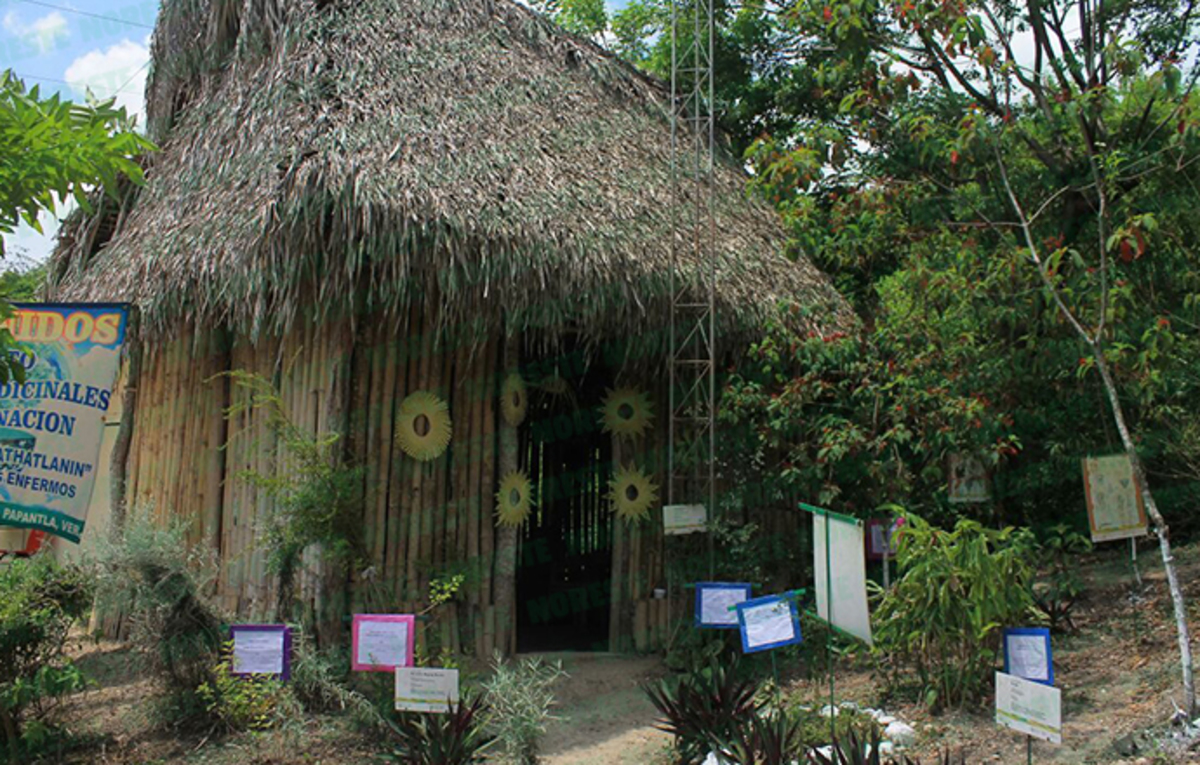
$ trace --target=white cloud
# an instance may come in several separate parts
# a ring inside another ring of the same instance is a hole
[[[144,113],[144,90],[150,53],[147,45],[126,39],[104,50],[96,49],[77,57],[65,71],[64,79],[71,84],[72,89],[81,97],[90,89],[97,98],[104,99],[115,96],[118,106],[124,106],[131,115]]]
[[[59,40],[65,39],[70,33],[67,20],[61,13],[55,11],[37,19],[30,24],[25,24],[14,10],[4,15],[3,26],[6,31],[29,44],[36,46],[41,53],[45,54],[55,47]]]

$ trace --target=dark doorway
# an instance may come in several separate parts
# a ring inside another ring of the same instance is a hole
[[[612,467],[611,438],[600,430],[599,415],[606,375],[579,359],[559,358],[526,367],[535,370],[529,383],[530,410],[521,436],[524,461],[535,488],[536,507],[522,529],[517,586],[518,606],[518,650],[524,652],[608,650],[611,580],[611,515],[606,498]]]

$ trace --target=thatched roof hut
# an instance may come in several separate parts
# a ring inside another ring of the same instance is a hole
[[[501,645],[512,595],[493,591],[502,537],[490,523],[495,487],[508,462],[532,471],[547,463],[530,425],[505,425],[489,397],[463,394],[465,380],[486,380],[555,352],[554,370],[580,346],[590,361],[577,365],[576,403],[614,383],[626,360],[601,349],[636,336],[663,341],[672,228],[667,98],[662,85],[510,0],[165,0],[154,36],[147,105],[150,132],[162,150],[147,159],[148,182],[66,225],[51,269],[54,300],[129,301],[139,308],[144,357],[130,374],[138,400],[128,410],[121,498],[154,505],[156,513],[195,518],[196,538],[213,544],[229,564],[220,584],[228,606],[244,610],[263,603],[272,585],[253,546],[255,518],[268,511],[268,500],[235,478],[247,466],[262,465],[261,444],[235,446],[239,431],[260,432],[251,412],[226,421],[222,413],[241,394],[211,374],[230,369],[258,370],[273,378],[304,428],[344,433],[348,457],[366,465],[364,519],[375,570],[414,600],[438,568],[468,561],[480,571],[452,638]],[[719,327],[724,340],[750,337],[782,303],[794,303],[793,319],[816,333],[845,327],[851,313],[816,267],[784,257],[785,237],[772,210],[747,197],[743,170],[724,155],[716,174]],[[644,644],[656,623],[646,586],[662,580],[661,532],[613,524],[602,499],[611,464],[651,452],[664,436],[660,422],[642,442],[594,445],[612,439],[598,431],[581,434],[578,460],[558,468],[589,471],[593,496],[572,495],[562,523],[608,529],[588,536],[612,559],[611,637],[622,646],[642,619]],[[419,389],[441,392],[455,421],[454,444],[442,461],[408,466],[393,445],[394,414],[405,395]],[[662,374],[643,379],[642,388],[660,398]]]

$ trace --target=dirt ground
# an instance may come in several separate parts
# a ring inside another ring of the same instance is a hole
[[[1156,748],[1154,741],[1167,735],[1179,686],[1178,652],[1170,602],[1156,551],[1143,551],[1141,563],[1145,586],[1139,598],[1132,597],[1132,575],[1127,558],[1114,550],[1091,557],[1080,570],[1088,583],[1087,597],[1076,607],[1077,634],[1055,638],[1055,676],[1063,694],[1064,744],[1034,744],[1034,762],[1077,763],[1127,763],[1200,762],[1200,755],[1185,750]],[[52,763],[208,763],[212,765],[309,765],[379,762],[376,748],[354,731],[343,717],[313,716],[276,731],[227,737],[163,729],[152,724],[148,710],[155,694],[151,682],[138,673],[139,660],[118,644],[81,644],[80,662],[97,685],[69,702],[66,716],[71,732],[89,744],[47,759]],[[639,687],[644,681],[665,672],[659,656],[639,657],[598,654],[562,654],[549,657],[561,661],[570,677],[560,683],[557,717],[548,727],[543,749],[547,765],[665,764],[669,737],[653,728],[654,710]],[[966,763],[1024,763],[1024,738],[994,725],[990,709],[932,716],[915,703],[883,702],[866,664],[838,667],[837,698],[882,709],[917,728],[918,742],[913,753],[934,764],[944,749],[966,753]],[[1177,558],[1186,562],[1181,573],[1192,607],[1192,625],[1200,623],[1200,547],[1181,551]],[[826,680],[792,682],[788,690],[817,707],[828,702]],[[1113,749],[1113,740],[1128,734],[1149,732],[1144,749],[1133,756],[1122,757]]]

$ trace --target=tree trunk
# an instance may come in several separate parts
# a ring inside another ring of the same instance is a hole
[[[1145,470],[1126,422],[1116,386],[1104,357],[1102,345],[1098,340],[1092,343],[1097,366],[1112,409],[1113,417],[1125,451],[1131,462],[1135,479],[1141,491],[1146,509],[1154,525],[1160,548],[1173,606],[1181,658],[1184,699],[1184,709],[1190,721],[1196,710],[1192,658],[1186,604],[1171,550],[1169,528],[1158,509],[1149,486]]]
[[[2,723],[9,750],[9,761],[10,765],[19,765],[19,754],[20,738],[14,717],[7,709],[0,708],[0,723]]]
[[[127,469],[136,412],[142,353],[142,342],[135,337],[131,337],[126,378],[122,394],[122,412],[117,434],[111,455],[110,514],[109,534],[112,540],[119,541],[123,536],[127,512]],[[127,337],[131,336],[136,323],[134,312],[127,328]]]
[[[515,616],[515,584],[517,528],[504,523],[497,528],[494,599],[497,618],[496,632],[497,648],[504,655],[513,653],[512,637]],[[502,477],[518,469],[518,429],[500,418],[498,461],[498,475]],[[514,333],[504,339],[501,380],[518,369],[519,350],[517,337]],[[489,395],[494,395],[494,391],[489,391]]]

